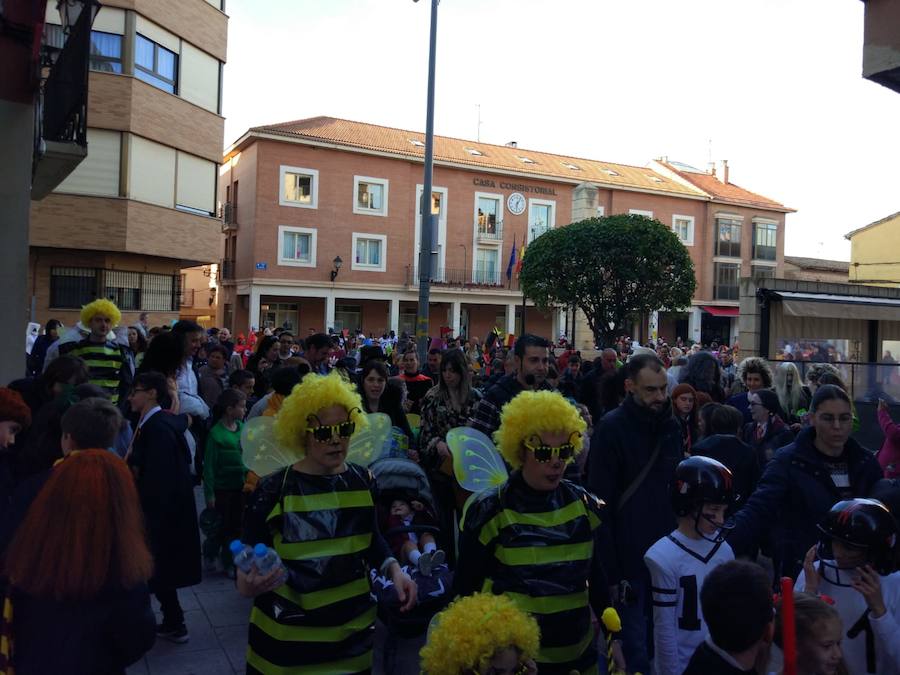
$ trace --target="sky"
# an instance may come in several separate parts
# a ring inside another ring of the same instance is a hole
[[[709,161],[729,160],[731,182],[797,209],[786,221],[786,254],[849,260],[849,243],[842,235],[897,211],[900,95],[861,77],[864,3],[857,0],[441,0],[438,21],[435,114],[435,134],[499,144],[514,140],[523,148],[642,166],[660,156],[706,169]],[[425,129],[430,0],[228,0],[229,30],[223,97],[226,146],[238,139],[249,127],[323,115],[418,131]]]

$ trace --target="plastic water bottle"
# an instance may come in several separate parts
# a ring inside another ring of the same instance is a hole
[[[264,576],[274,569],[281,568],[283,580],[287,580],[287,571],[280,557],[274,549],[267,547],[264,543],[259,543],[254,548],[254,564],[256,565],[257,573]]]
[[[240,540],[236,539],[231,542],[229,548],[233,556],[233,560],[236,567],[245,573],[249,573],[254,560],[254,549],[248,545],[243,544]]]

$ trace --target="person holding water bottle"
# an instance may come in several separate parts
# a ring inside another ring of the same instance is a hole
[[[288,574],[285,582],[281,566],[257,557],[247,573],[238,562],[237,587],[243,596],[255,598],[250,620],[247,660],[247,673],[281,672],[312,665],[320,672],[362,673],[371,669],[375,606],[370,596],[369,569],[375,569],[393,581],[404,611],[415,607],[417,597],[415,583],[401,569],[378,529],[372,493],[373,479],[367,469],[345,462],[351,434],[366,424],[361,399],[353,387],[334,372],[327,376],[308,374],[286,399],[275,421],[275,436],[282,448],[294,451],[298,459],[294,464],[263,478],[250,498],[244,519],[242,541],[274,548]],[[269,565],[267,574],[259,571]],[[237,553],[244,551],[238,542]]]

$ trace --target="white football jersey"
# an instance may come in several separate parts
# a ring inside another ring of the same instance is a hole
[[[887,612],[879,619],[872,619],[863,596],[849,585],[850,573],[843,570],[838,571],[820,561],[817,566],[821,578],[817,593],[831,597],[843,623],[842,651],[850,675],[900,675],[900,642],[897,635],[897,624],[900,619],[900,572],[880,577],[882,592]],[[806,585],[805,572],[801,571],[795,586],[796,590],[803,591]]]
[[[646,552],[644,559],[650,573],[654,622],[655,672],[659,675],[669,675],[683,672],[694,652],[707,635],[707,629],[703,620],[699,597],[700,590],[707,574],[718,565],[734,559],[733,551],[726,542],[714,543],[704,539],[690,539],[677,530],[659,540]]]

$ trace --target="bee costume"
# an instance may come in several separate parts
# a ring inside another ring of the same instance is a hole
[[[373,478],[368,468],[348,462],[344,471],[326,476],[303,473],[288,465],[262,478],[245,511],[242,541],[251,544],[262,542],[275,548],[289,572],[288,581],[276,590],[256,596],[250,618],[246,672],[269,675],[358,673],[370,671],[376,607],[370,596],[369,569],[384,570],[393,560],[389,548],[379,532],[372,498]],[[274,440],[263,422],[250,427],[246,452],[250,468],[269,467],[274,463],[295,462],[304,455],[310,416],[323,409],[337,404],[347,409],[356,429],[349,454],[368,464],[380,452],[382,439],[371,439],[371,425],[354,388],[335,373],[328,376],[309,374],[285,401],[274,423]]]
[[[503,465],[486,436],[472,429],[453,429],[447,438],[454,456],[454,470],[461,485],[472,491],[482,490],[470,500],[461,528],[459,565],[455,578],[455,592],[465,596],[481,591],[504,595],[536,619],[540,629],[540,648],[535,658],[540,674],[597,673],[598,655],[590,608],[599,616],[609,604],[606,579],[598,554],[602,502],[582,488],[564,479],[550,492],[531,488],[521,473],[526,441],[543,432],[568,432],[575,452],[582,450],[582,434],[587,426],[576,409],[556,392],[522,392],[503,407],[500,426],[494,438],[503,457],[513,470],[506,480]]]

